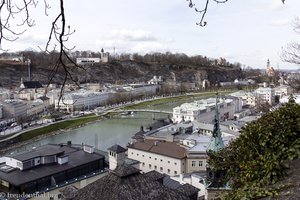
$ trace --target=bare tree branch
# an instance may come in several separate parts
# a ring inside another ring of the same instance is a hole
[[[189,7],[191,8],[195,7],[195,11],[200,14],[200,21],[195,25],[198,25],[202,27],[206,26],[207,24],[206,20],[205,22],[204,20],[208,10],[208,5],[209,7],[210,0],[206,0],[204,7],[205,8],[199,9],[195,6],[197,5],[193,3],[193,0],[187,0],[189,3]],[[214,1],[216,3],[225,3],[229,0],[211,0]]]
[[[196,4],[195,4],[193,0],[185,0],[188,1],[188,4],[190,8],[195,8],[195,11],[200,14],[200,21],[195,25],[198,25],[202,27],[206,26],[207,24],[208,23],[204,20],[207,13],[210,1],[212,1],[218,4],[221,3],[225,3],[229,1],[229,0],[203,0],[204,1],[205,1],[205,3],[203,7],[204,8],[199,9]],[[281,0],[281,1],[284,5],[285,1],[285,0]],[[198,1],[202,1],[202,0],[198,0]]]
[[[285,48],[282,48],[281,59],[286,62],[294,64],[300,65],[300,43],[298,42],[289,42]],[[300,22],[299,18],[295,18],[295,19],[292,24],[293,28],[296,33],[300,34]]]

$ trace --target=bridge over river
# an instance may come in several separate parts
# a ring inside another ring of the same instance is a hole
[[[172,111],[157,110],[145,109],[127,109],[125,110],[115,110],[114,112],[124,113],[139,112],[144,112],[157,113],[172,114]]]

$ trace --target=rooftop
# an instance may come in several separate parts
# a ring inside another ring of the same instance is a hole
[[[209,99],[204,99],[192,102],[193,103],[185,103],[177,107],[173,108],[174,111],[174,109],[187,110],[206,110],[204,109],[215,107],[216,101],[216,99],[214,98],[207,98]],[[232,102],[234,100],[230,99],[221,98],[219,101],[219,105],[220,105]]]
[[[45,145],[35,149],[34,149],[31,151],[25,153],[21,153],[16,155],[8,156],[9,157],[13,158],[20,161],[24,161],[38,157],[47,156],[53,155],[62,154],[65,152],[64,149],[70,151],[70,149],[66,148],[57,148],[57,146],[51,145]]]
[[[7,181],[16,186],[39,179],[45,177],[50,176],[57,173],[71,169],[97,160],[104,159],[104,156],[96,153],[88,153],[79,148],[63,145],[64,146],[49,144],[38,148],[34,151],[35,153],[31,152],[14,156],[10,156],[19,159],[27,159],[37,155],[36,152],[38,152],[44,155],[46,154],[54,154],[50,151],[60,152],[63,152],[69,156],[68,162],[62,165],[58,164],[44,165],[39,165],[29,170],[20,171],[19,169],[12,171],[7,173],[3,171],[0,171],[0,179]],[[52,153],[48,153],[45,151],[49,151]]]
[[[192,195],[197,194],[198,190],[196,188],[193,193],[188,192],[187,195],[184,187],[182,190],[178,190],[169,188],[163,185],[162,182],[158,181],[161,177],[156,175],[151,172],[144,174],[136,173],[136,169],[131,166],[126,165],[122,165],[117,167],[116,171],[133,171],[135,172],[127,176],[118,176],[114,171],[103,177],[81,189],[77,193],[74,200],[99,200],[103,199],[118,200],[133,200],[140,199],[163,200],[171,200],[175,199],[186,200],[190,200]]]
[[[127,151],[126,149],[119,145],[116,144],[112,146],[107,149],[107,150],[117,153],[121,153]]]
[[[28,89],[32,88],[30,89],[38,88],[42,88],[43,87],[41,83],[38,81],[24,81],[23,83],[25,88],[30,88]]]
[[[182,159],[186,157],[185,153],[186,149],[182,147],[181,147],[175,142],[170,142],[153,140],[149,140],[145,139],[144,141],[138,141],[132,144],[128,145],[128,148],[136,149],[139,150],[152,153],[168,156],[173,158]]]

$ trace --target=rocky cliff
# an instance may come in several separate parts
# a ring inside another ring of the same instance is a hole
[[[104,64],[97,64],[86,66],[84,66],[84,69],[79,69],[75,66],[69,66],[72,75],[76,81],[81,82],[120,83],[127,83],[148,81],[154,76],[162,76],[163,80],[175,79],[179,82],[199,82],[207,78],[212,84],[222,81],[232,81],[237,78],[242,78],[242,71],[238,67],[210,66],[204,67],[195,65],[173,64],[147,63],[128,60],[129,61],[114,61]],[[21,78],[27,81],[28,75],[28,67],[26,64],[18,63],[2,63],[0,65],[0,86],[5,87],[11,87],[20,85]],[[47,84],[49,80],[49,75],[52,68],[51,66],[40,66],[33,63],[31,67],[31,76],[32,80],[36,80],[42,82],[43,84]],[[58,83],[62,81],[65,74],[63,70],[59,70],[56,75],[53,81]]]

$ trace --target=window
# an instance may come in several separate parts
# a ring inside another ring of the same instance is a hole
[[[174,165],[177,165],[177,162],[174,162]]]
[[[143,161],[142,166],[145,166],[145,163]]]
[[[157,158],[154,159],[157,160]]]
[[[202,167],[203,165],[203,161],[199,161],[199,167]]]
[[[160,171],[163,171],[163,167],[160,167]]]
[[[155,164],[154,169],[157,170],[157,166]]]
[[[175,176],[177,173],[177,171],[174,171]]]
[[[192,167],[195,167],[196,163],[196,161],[192,161]]]
[[[144,155],[141,156],[144,157]]]
[[[170,163],[170,161],[167,162]]]
[[[139,154],[136,155],[139,156]]]
[[[131,152],[132,155],[135,153]]]
[[[149,168],[150,170],[152,166],[150,165],[152,164],[149,164]]]
[[[151,157],[148,158],[151,159]]]
[[[167,172],[170,173],[170,169],[168,169]]]
[[[160,161],[162,162],[164,160],[161,159]]]

